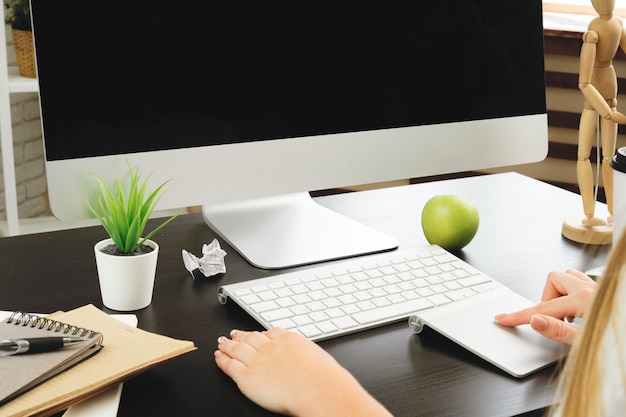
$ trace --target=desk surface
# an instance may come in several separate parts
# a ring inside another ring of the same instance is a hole
[[[562,219],[580,211],[582,203],[577,195],[517,174],[497,174],[316,198],[321,204],[395,236],[403,248],[426,244],[420,225],[420,212],[427,199],[436,194],[457,193],[473,201],[480,211],[481,223],[476,238],[459,254],[465,260],[533,301],[539,299],[547,272],[571,267],[584,270],[604,264],[609,247],[580,245],[566,240],[560,234]],[[200,254],[202,244],[210,242],[216,235],[204,224],[200,215],[186,215],[178,218],[156,237],[161,247],[153,303],[138,313],[139,327],[174,337],[193,340],[199,349],[129,380],[124,387],[119,416],[206,416],[252,416],[271,415],[244,398],[233,383],[215,367],[213,357],[217,336],[228,334],[232,328],[255,329],[261,328],[233,303],[219,305],[216,295],[219,285],[275,274],[252,267],[222,241],[226,252],[227,273],[220,277],[192,280],[182,264],[181,248]],[[521,380],[515,380],[432,331],[413,336],[405,321],[376,329],[320,343],[397,417],[419,415],[448,416],[511,416],[540,409],[552,403],[555,385],[556,366]],[[92,246],[105,235],[101,227],[79,229],[0,239],[0,309],[42,312],[71,309],[89,303],[102,307]]]

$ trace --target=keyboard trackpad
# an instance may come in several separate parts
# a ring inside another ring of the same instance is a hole
[[[538,334],[528,324],[512,328],[503,327],[495,323],[494,316],[500,313],[513,312],[534,305],[530,301],[512,292],[496,298],[437,318],[422,317],[424,323],[484,359],[514,376],[520,378],[547,366],[562,358],[568,353],[569,347],[561,343],[551,341]]]

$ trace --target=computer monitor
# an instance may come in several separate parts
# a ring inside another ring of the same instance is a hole
[[[151,184],[172,180],[157,209],[203,205],[206,221],[254,265],[266,268],[281,268],[396,248],[396,240],[329,211],[311,201],[310,191],[534,162],[547,155],[547,123],[544,82],[541,0],[475,0],[417,1],[400,0],[228,1],[191,0],[180,3],[160,0],[31,0],[49,197],[52,212],[63,221],[90,217],[86,202],[96,194],[93,172],[110,181],[127,176],[126,160],[150,178]]]

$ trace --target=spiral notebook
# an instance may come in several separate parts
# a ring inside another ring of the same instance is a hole
[[[103,347],[99,353],[25,392],[0,406],[0,417],[44,416],[50,416],[78,403],[108,390],[116,385],[163,362],[196,349],[193,341],[181,340],[150,332],[128,325],[114,318],[92,305],[86,305],[70,311],[55,313],[46,317],[59,322],[68,323],[80,328],[95,329],[103,335]],[[6,380],[4,370],[0,367],[0,385]],[[0,328],[7,326],[0,322]]]
[[[102,333],[60,322],[51,318],[41,317],[26,313],[16,312],[0,323],[0,340],[56,336],[76,336],[88,338],[86,342],[56,350],[51,352],[13,355],[0,357],[0,406],[39,384],[60,373],[98,352],[102,347]]]

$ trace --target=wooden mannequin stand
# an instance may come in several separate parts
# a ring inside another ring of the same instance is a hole
[[[584,34],[580,57],[579,87],[584,97],[584,108],[580,118],[577,163],[577,179],[583,203],[584,214],[569,217],[563,222],[562,235],[576,242],[591,244],[609,244],[612,240],[613,188],[613,173],[609,163],[615,151],[618,124],[626,124],[626,116],[617,111],[617,78],[612,62],[619,47],[626,52],[626,33],[621,20],[613,15],[615,0],[590,0],[598,16],[589,23],[588,31]],[[590,156],[600,118],[600,135],[602,159],[600,168],[605,191],[608,213],[606,220],[595,216],[594,184]]]
[[[584,224],[584,221],[587,217],[583,215],[572,215],[564,220],[562,228],[562,235],[568,239],[580,243],[601,245],[610,244],[612,241],[612,223],[607,223],[603,225],[590,226]]]

